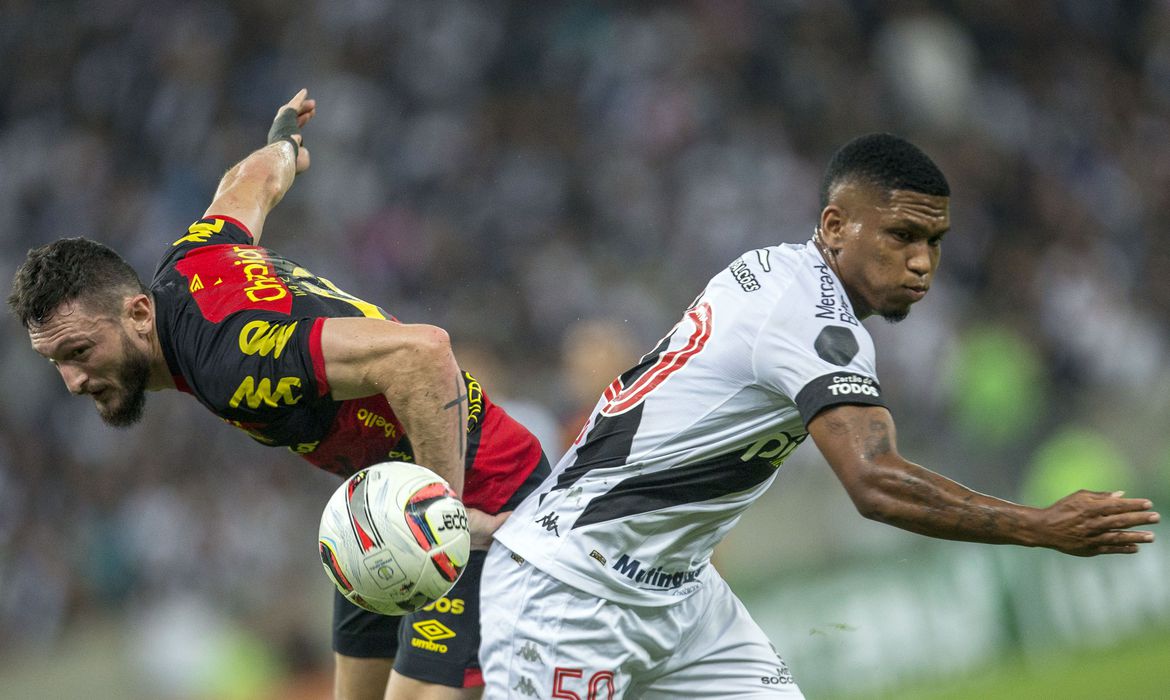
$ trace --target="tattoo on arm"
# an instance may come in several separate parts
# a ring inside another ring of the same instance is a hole
[[[892,451],[892,446],[888,426],[884,421],[878,420],[870,420],[869,433],[865,438],[864,447],[864,453],[867,458],[872,460],[877,457],[888,454]]]
[[[462,378],[456,378],[456,398],[444,405],[444,410],[456,409],[456,424],[458,440],[461,456],[466,454],[467,427],[466,421],[462,419],[461,405],[468,401],[468,395]]]
[[[1006,542],[1013,531],[1021,527],[1020,519],[1012,513],[982,502],[979,494],[971,492],[963,493],[957,489],[967,490],[930,472],[920,471],[902,478],[902,485],[909,502],[917,505],[917,514],[910,518],[898,519],[893,523],[914,531],[938,537],[985,542]],[[950,493],[952,498],[947,499],[944,494]]]
[[[850,432],[848,422],[831,415],[826,417],[826,423],[825,424],[829,432],[834,435],[846,435]]]

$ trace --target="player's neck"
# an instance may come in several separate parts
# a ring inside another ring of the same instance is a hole
[[[151,365],[150,377],[146,388],[150,391],[157,391],[177,388],[159,338],[157,322],[157,317],[152,325],[150,338],[151,348],[150,353]],[[157,306],[152,304],[152,312],[157,314]]]
[[[812,240],[814,246],[824,261],[826,266],[833,272],[849,300],[852,311],[856,319],[863,320],[873,314],[853,293],[839,270],[836,252],[829,248],[825,242],[818,227],[814,232]]]

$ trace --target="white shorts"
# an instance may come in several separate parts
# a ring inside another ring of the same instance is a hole
[[[556,698],[583,700],[718,698],[741,700],[748,698],[804,698],[788,670],[764,634],[720,576],[714,576],[698,592],[671,606],[649,607],[623,605],[581,592],[522,561],[497,542],[489,550],[481,583],[481,636],[480,659],[486,686],[484,700],[514,700],[526,698]]]

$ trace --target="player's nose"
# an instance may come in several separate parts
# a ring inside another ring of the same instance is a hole
[[[72,366],[62,365],[58,365],[58,369],[69,391],[73,394],[80,395],[85,393],[85,387],[88,380],[88,375],[82,370]]]
[[[928,246],[924,243],[923,245],[913,247],[907,261],[907,268],[918,276],[924,276],[929,274],[932,270],[933,264],[931,252]]]

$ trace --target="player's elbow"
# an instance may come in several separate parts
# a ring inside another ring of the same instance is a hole
[[[422,366],[436,368],[445,368],[453,365],[453,356],[449,334],[442,328],[435,326],[423,324],[411,325],[408,341],[405,348],[414,359],[413,363]]]
[[[442,328],[435,326],[423,324],[415,325],[414,343],[416,350],[429,356],[438,357],[445,357],[451,355],[451,343],[449,334]]]
[[[897,499],[891,497],[891,479],[896,477],[880,467],[870,466],[855,479],[845,485],[848,493],[858,513],[866,519],[885,523],[896,517]]]
[[[866,519],[883,522],[885,518],[886,512],[879,494],[866,490],[868,491],[851,492],[850,497],[858,513]]]

